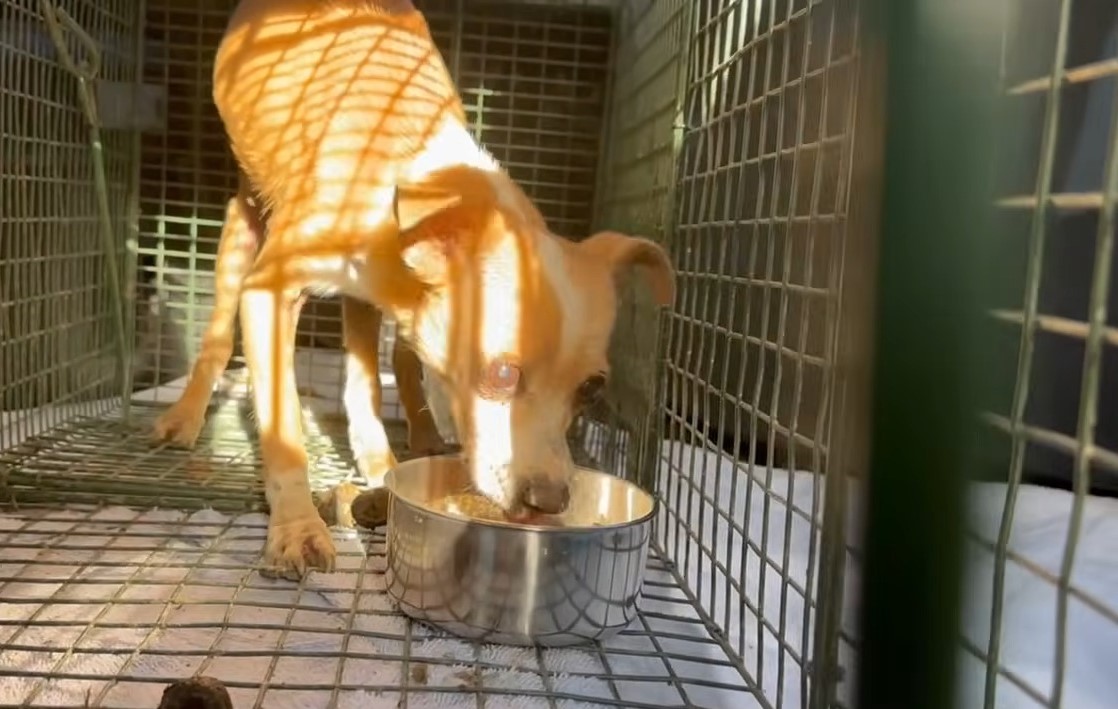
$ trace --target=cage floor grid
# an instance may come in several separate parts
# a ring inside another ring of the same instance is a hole
[[[53,503],[61,501],[97,505],[116,504],[128,506],[197,509],[207,507],[226,512],[263,510],[263,497],[258,477],[258,454],[248,400],[235,395],[213,403],[207,417],[206,424],[193,450],[188,451],[152,442],[150,434],[156,417],[169,405],[133,405],[131,420],[126,424],[118,417],[77,417],[46,432],[27,437],[0,454],[0,463],[10,466],[5,493],[10,503],[36,502]],[[344,415],[320,410],[313,399],[304,403],[304,421],[312,487],[324,490],[348,478],[353,468]],[[398,453],[403,453],[407,424],[391,420],[385,422],[389,437]]]
[[[339,558],[334,574],[313,574],[300,583],[270,578],[257,570],[266,524],[255,479],[257,456],[240,401],[230,400],[215,405],[198,446],[190,452],[150,444],[147,432],[159,408],[138,406],[130,424],[83,417],[17,444],[0,455],[7,470],[0,525],[0,706],[155,707],[167,683],[197,674],[215,676],[227,685],[235,707],[632,707],[766,707],[704,622],[671,564],[654,549],[647,568],[641,612],[627,630],[611,641],[583,648],[540,650],[466,642],[406,619],[391,606],[384,589],[385,541],[383,533],[334,529]],[[350,469],[343,419],[308,417],[308,445],[317,486],[346,477]]]

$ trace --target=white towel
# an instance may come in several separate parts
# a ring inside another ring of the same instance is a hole
[[[740,675],[727,665],[718,646],[702,639],[704,631],[666,571],[649,570],[644,611],[680,619],[643,618],[601,650],[576,648],[545,650],[471,644],[408,622],[392,610],[383,588],[384,536],[361,537],[349,530],[335,530],[339,553],[337,572],[312,575],[301,584],[264,577],[254,571],[264,536],[265,517],[255,514],[230,518],[216,512],[132,511],[125,508],[71,509],[0,517],[0,676],[0,704],[81,705],[154,708],[168,682],[201,673],[225,681],[236,707],[252,707],[261,696],[268,709],[327,707],[397,707],[401,683],[407,680],[409,708],[477,706],[474,688],[486,690],[485,707],[548,707],[544,691],[557,693],[559,707],[595,707],[594,698],[612,699],[626,706],[696,706],[740,708],[747,697]],[[729,689],[694,685],[677,688],[689,678],[724,683]],[[664,632],[658,653],[648,631]],[[42,680],[44,671],[64,679]]]

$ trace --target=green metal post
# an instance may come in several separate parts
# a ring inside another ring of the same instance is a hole
[[[953,705],[962,573],[964,486],[970,472],[980,354],[977,339],[982,244],[990,239],[993,153],[995,140],[1001,0],[870,0],[865,3],[868,37],[885,43],[887,57],[884,197],[880,233],[874,385],[861,635],[864,645],[859,669],[858,706],[863,709],[945,709]]]

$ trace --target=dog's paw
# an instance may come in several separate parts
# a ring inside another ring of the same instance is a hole
[[[328,528],[317,512],[282,523],[269,522],[264,557],[264,561],[269,571],[276,575],[288,578],[305,576],[310,569],[332,572],[336,556],[336,550]]]
[[[156,441],[166,442],[188,449],[193,448],[203,426],[205,414],[188,405],[184,405],[180,402],[162,414],[155,423],[153,429],[153,436]]]

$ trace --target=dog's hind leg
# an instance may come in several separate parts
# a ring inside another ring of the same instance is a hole
[[[393,348],[393,369],[395,374],[398,392],[407,419],[409,452],[413,455],[428,455],[441,452],[445,445],[439,433],[424,393],[422,378],[422,366],[416,353],[397,336]]]
[[[247,180],[242,176],[238,194],[228,202],[217,253],[215,269],[215,292],[213,310],[187,384],[180,398],[158,418],[154,426],[155,438],[189,448],[193,447],[204,423],[205,413],[210,402],[214,385],[223,372],[232,354],[235,322],[243,282],[252,265],[263,236],[263,219]]]

